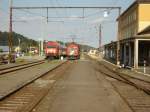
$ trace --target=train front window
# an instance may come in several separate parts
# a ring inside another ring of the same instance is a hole
[[[47,46],[47,48],[57,48],[54,46]]]
[[[70,51],[74,51],[74,48],[70,48]]]

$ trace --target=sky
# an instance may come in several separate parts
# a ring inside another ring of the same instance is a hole
[[[48,14],[49,18],[49,22],[47,24],[46,19],[46,10],[41,9],[33,10],[24,9],[20,10],[13,10],[13,31],[14,31],[23,35],[29,38],[31,38],[37,40],[58,40],[68,42],[68,41],[72,41],[72,38],[75,38],[75,41],[79,43],[84,44],[90,45],[94,47],[98,47],[99,41],[99,29],[100,23],[102,26],[102,43],[103,45],[112,41],[115,41],[117,38],[117,24],[116,19],[118,16],[118,10],[106,9],[83,9],[70,9],[49,9],[49,13]],[[99,6],[105,7],[118,6],[122,8],[122,12],[131,5],[134,1],[135,0],[13,0],[13,6],[19,7],[28,6],[26,7],[47,6],[88,6],[92,7]],[[0,30],[3,31],[8,31],[9,27],[9,0],[0,0]],[[104,17],[104,12],[108,11],[108,17]]]

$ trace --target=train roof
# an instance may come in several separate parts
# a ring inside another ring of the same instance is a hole
[[[51,45],[59,46],[61,44],[55,41],[49,41],[47,42],[46,43],[46,44]]]

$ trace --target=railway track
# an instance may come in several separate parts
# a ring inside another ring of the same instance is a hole
[[[98,64],[101,66],[103,66],[103,71],[99,69],[100,72],[112,78],[114,78],[123,82],[131,85],[137,88],[138,89],[142,90],[143,91],[147,94],[150,95],[150,82],[143,80],[138,78],[132,77],[131,76],[119,73],[116,71],[112,69],[111,69],[108,67],[104,65],[99,62]],[[110,71],[111,73],[112,74],[104,72],[103,73],[104,69],[106,69],[106,71]]]
[[[145,92],[139,90],[133,86],[129,86],[128,84],[120,82],[121,81],[113,81],[110,79],[106,79],[110,81],[108,82],[111,82],[112,85],[115,90],[131,109],[134,112],[149,112],[150,110],[150,99],[149,95],[145,94]]]
[[[2,68],[0,70],[0,75],[4,75],[4,74],[16,71],[20,70],[31,67],[42,64],[46,61],[45,60],[41,60],[39,61],[31,62],[29,63],[21,64],[14,66]]]
[[[150,112],[150,82],[146,81],[140,79],[125,75],[126,74],[121,74],[114,70],[106,66],[100,62],[99,63],[98,60],[96,65],[94,65],[96,70],[97,71],[104,75],[105,79],[109,81],[115,90],[120,96],[124,101],[130,108],[133,112]],[[91,59],[92,58],[88,57],[89,58]]]
[[[35,79],[30,82],[29,82],[21,88],[16,90],[16,91],[12,93],[8,96],[7,96],[0,101],[0,112],[29,112],[41,101],[58,79],[58,78],[62,76],[62,75],[68,67],[70,67],[69,61],[68,63],[67,61],[60,64],[47,72],[43,74],[39,77]]]
[[[115,90],[126,103],[131,109],[134,112],[149,112],[150,110],[150,102],[149,89],[148,92],[146,87],[145,89],[145,82],[147,86],[148,85],[150,84],[148,83],[135,78],[125,77],[120,75],[116,75],[116,73],[111,71],[110,70],[105,68],[104,66],[101,70],[99,69],[98,71],[108,77],[105,78],[111,83]],[[109,73],[106,73],[105,70],[109,71]],[[130,85],[132,86],[129,86]]]
[[[107,76],[123,82],[131,85],[138,89],[139,89],[143,91],[147,94],[150,95],[150,82],[148,81],[143,80],[135,77],[131,77],[130,75],[126,75],[122,73],[120,73],[113,69],[105,65],[99,61],[96,61],[96,60],[91,58],[91,57],[88,56],[86,57],[95,61],[97,62],[97,64],[101,67],[97,68],[96,69],[103,74],[107,75]]]

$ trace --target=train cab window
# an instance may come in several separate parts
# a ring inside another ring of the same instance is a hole
[[[57,48],[54,46],[47,46],[47,48]]]

